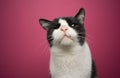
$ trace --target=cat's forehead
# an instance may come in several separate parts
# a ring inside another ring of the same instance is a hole
[[[63,18],[58,18],[53,20],[54,23],[58,23],[62,25],[68,25],[73,22],[77,22],[77,19],[73,17],[61,17]]]
[[[59,23],[63,26],[68,26],[68,24],[67,20],[63,19],[59,19],[58,23]]]

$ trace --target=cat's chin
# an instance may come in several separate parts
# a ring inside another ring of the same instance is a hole
[[[63,46],[71,46],[73,44],[73,40],[67,37],[65,37],[60,41],[60,45]]]

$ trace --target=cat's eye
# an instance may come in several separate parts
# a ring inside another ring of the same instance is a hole
[[[71,26],[74,27],[77,25],[73,23]]]
[[[76,25],[74,24],[70,25],[73,27]]]
[[[57,23],[52,26],[55,30],[56,29],[60,27],[60,25],[61,24]]]
[[[55,25],[59,27],[61,25],[58,23]]]
[[[79,25],[77,23],[73,23],[72,22],[71,27],[77,27]]]

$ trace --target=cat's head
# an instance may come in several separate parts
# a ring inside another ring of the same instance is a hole
[[[85,10],[82,8],[81,8],[78,13],[74,16],[70,17],[65,17],[57,18],[52,21],[45,19],[41,19],[39,20],[40,24],[47,32],[47,39],[51,47],[54,45],[55,46],[71,46],[76,43],[80,43],[78,44],[83,45],[85,40],[85,33],[84,24]]]

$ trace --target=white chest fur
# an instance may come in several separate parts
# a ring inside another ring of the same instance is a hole
[[[91,56],[89,48],[86,42],[85,42],[83,46],[77,45],[69,49],[61,49],[55,46],[51,47],[51,51],[50,64],[50,71],[52,78],[90,78],[91,70]]]

